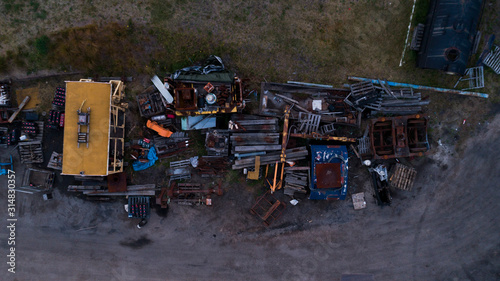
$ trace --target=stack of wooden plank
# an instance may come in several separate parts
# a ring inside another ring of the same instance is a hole
[[[309,153],[305,146],[301,147],[290,149],[285,150],[287,161],[296,161],[301,160],[306,158]],[[255,166],[255,156],[247,158],[236,160],[232,166],[233,171],[234,170],[246,168],[250,168]],[[278,152],[274,152],[261,156],[260,155],[260,159],[261,165],[273,164],[280,160],[280,156],[281,152],[279,150]]]
[[[127,186],[127,191],[123,192],[110,192],[105,188],[101,186],[89,185],[85,186],[85,185],[68,185],[68,191],[75,192],[81,192],[86,195],[91,196],[154,196],[155,194],[156,188],[155,184],[145,184],[143,185],[135,185]]]
[[[239,155],[244,154],[257,152],[276,151],[281,150],[280,137],[280,133],[253,133],[250,132],[246,133],[233,133],[230,137],[230,139],[232,150],[231,149],[232,154],[238,153]]]
[[[306,194],[309,180],[309,175],[310,167],[285,167],[285,177],[284,194],[292,196],[297,192]]]
[[[279,130],[278,119],[271,117],[262,117],[253,115],[233,114],[229,123],[229,130],[233,132],[246,132],[250,131],[267,132],[276,132]]]
[[[177,180],[187,180],[191,179],[191,163],[190,159],[185,159],[187,160],[182,160],[170,162],[170,168],[166,170],[166,175],[170,177],[170,181]]]

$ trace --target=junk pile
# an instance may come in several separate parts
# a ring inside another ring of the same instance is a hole
[[[348,96],[346,97],[345,102],[360,112],[370,109],[371,111],[371,115],[382,114],[405,115],[417,114],[422,111],[422,106],[429,104],[430,100],[422,100],[421,93],[415,93],[412,88],[403,88],[393,89],[386,83],[384,81],[378,80],[381,87],[375,87],[371,81],[364,81],[350,85],[351,90]]]
[[[154,88],[150,87],[143,94],[137,95],[136,99],[141,117],[148,118],[159,115],[165,114],[166,108],[166,102],[162,95],[157,91],[156,92]],[[157,119],[153,121],[158,121]]]
[[[221,58],[212,55],[201,64],[179,69],[170,76],[166,77],[163,85],[158,81],[154,84],[169,99],[174,101],[167,106],[169,110],[173,110],[177,116],[183,116],[183,119],[192,119],[194,115],[241,112],[245,105],[243,98],[243,87],[241,79],[237,77],[234,73],[225,68]]]
[[[16,187],[16,191],[32,194],[38,192],[48,192],[52,189],[54,182],[55,174],[54,172],[41,169],[34,168],[30,168],[26,170],[21,187],[17,188]]]
[[[205,145],[206,150],[208,156],[228,156],[229,150],[229,132],[225,130],[214,130],[206,132]]]
[[[4,81],[0,82],[0,107],[10,107],[11,105],[11,81]]]
[[[337,126],[359,126],[361,113],[356,112],[345,100],[349,94],[349,91],[344,89],[336,89],[331,86],[290,81],[286,84],[274,83],[261,83],[261,94],[259,106],[259,114],[266,116],[273,116],[280,117],[284,115],[286,105],[291,108],[290,119],[295,121],[290,127],[291,131],[290,136],[297,137],[343,141],[354,141],[340,138],[335,139]]]
[[[175,181],[171,183],[169,188],[162,188],[156,200],[157,204],[164,206],[169,202],[174,202],[181,205],[199,205],[203,204],[208,206],[212,206],[212,200],[211,195],[214,194],[221,196],[223,193],[221,186],[221,183],[217,184],[215,188],[210,187],[206,188],[200,183],[178,183]]]
[[[385,165],[379,165],[374,168],[369,168],[372,178],[372,182],[374,190],[374,196],[376,199],[378,205],[383,206],[388,205],[386,206],[391,206],[392,199],[388,183],[388,176],[387,169]]]
[[[187,150],[191,142],[189,138],[185,132],[174,132],[167,138],[156,135],[153,138],[153,142],[155,146],[157,154],[160,159],[166,158],[183,152]]]
[[[230,168],[230,163],[228,157],[210,156],[201,156],[198,161],[198,165],[196,169],[199,175],[203,177],[222,177],[226,171]]]

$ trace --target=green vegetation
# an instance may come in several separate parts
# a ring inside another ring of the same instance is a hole
[[[412,24],[413,25],[415,26],[420,23],[425,24],[427,15],[430,5],[430,0],[417,0],[416,2],[414,14]]]
[[[17,3],[22,1],[10,0],[2,0],[5,13],[16,14],[21,13],[19,12],[23,11],[24,5],[25,4],[19,3]]]

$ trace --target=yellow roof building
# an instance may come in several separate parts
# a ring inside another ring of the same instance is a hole
[[[79,81],[66,81],[66,88],[65,118],[64,133],[62,174],[67,175],[90,176],[104,176],[123,171],[123,160],[125,121],[125,109],[119,104],[123,97],[124,84],[120,81],[100,82],[94,82],[90,80],[83,79]]]

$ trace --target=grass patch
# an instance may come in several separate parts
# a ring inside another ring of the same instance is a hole
[[[224,178],[224,182],[226,182],[232,185],[236,184],[241,182],[242,178],[242,176],[240,170],[229,170],[226,174]]]
[[[413,18],[412,25],[415,26],[420,23],[424,24],[426,23],[427,15],[429,10],[430,4],[430,0],[417,0],[415,5],[415,9]]]
[[[18,3],[18,1],[14,0],[2,0],[4,9],[5,12],[9,14],[18,14],[23,11],[24,5],[23,3]]]

